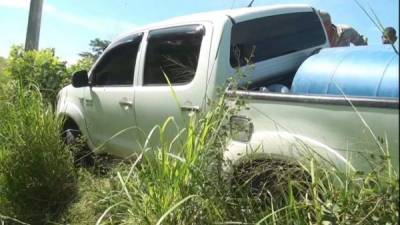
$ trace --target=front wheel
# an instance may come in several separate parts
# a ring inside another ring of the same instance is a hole
[[[69,126],[64,126],[64,128],[61,135],[63,139],[65,144],[70,148],[74,157],[74,162],[75,166],[80,167],[90,167],[94,165],[94,161],[93,152],[90,150],[79,129],[76,125],[72,124],[73,125],[69,124]]]

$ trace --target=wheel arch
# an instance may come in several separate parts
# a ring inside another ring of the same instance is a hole
[[[82,130],[81,129],[75,120],[71,117],[67,115],[64,115],[62,116],[63,120],[62,125],[62,129],[64,130],[68,128],[73,128],[78,130]]]
[[[94,146],[90,139],[83,114],[82,113],[77,107],[70,104],[67,104],[64,111],[58,112],[58,116],[62,118],[63,122],[62,127],[62,129],[69,128],[73,128],[77,129],[81,132],[83,136],[85,136],[87,140],[86,140],[89,147],[92,151],[94,148]]]
[[[295,162],[299,162],[305,165],[309,165],[310,159],[314,159],[320,162],[329,163],[334,167],[342,170],[350,168],[352,171],[354,168],[346,157],[341,154],[336,150],[316,140],[300,135],[284,132],[260,132],[253,134],[251,140],[247,142],[230,141],[227,146],[227,150],[224,155],[225,160],[228,162],[227,168],[228,170],[251,161],[269,160],[283,160]]]

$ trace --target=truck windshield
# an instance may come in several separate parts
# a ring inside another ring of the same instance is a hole
[[[250,63],[254,63],[294,52],[325,44],[326,40],[323,28],[318,16],[313,12],[300,12],[294,13],[277,15],[260,18],[255,19],[238,23],[233,25],[231,33],[231,47],[230,62],[232,67],[242,66]]]

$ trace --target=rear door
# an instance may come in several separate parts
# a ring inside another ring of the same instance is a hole
[[[149,31],[143,51],[140,75],[138,77],[138,86],[135,87],[135,100],[136,116],[138,124],[143,131],[142,140],[146,137],[150,130],[156,125],[163,124],[168,117],[174,117],[178,129],[175,129],[175,125],[171,124],[169,131],[169,138],[175,135],[177,130],[183,128],[186,116],[189,111],[198,110],[203,106],[205,98],[207,73],[210,47],[212,33],[211,24],[191,24],[179,26],[159,29]],[[156,133],[152,140],[157,142],[158,136]]]
[[[136,34],[128,37],[110,46],[102,56],[91,72],[90,77],[90,87],[86,90],[84,102],[89,136],[96,147],[104,146],[107,151],[120,156],[126,156],[132,153],[137,148],[137,132],[135,129],[136,123],[134,109],[134,93],[133,82],[136,69],[137,54],[142,38],[142,34]]]

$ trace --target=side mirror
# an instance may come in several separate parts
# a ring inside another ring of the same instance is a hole
[[[88,73],[86,70],[82,70],[74,73],[72,77],[72,86],[76,88],[89,86]]]

